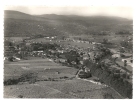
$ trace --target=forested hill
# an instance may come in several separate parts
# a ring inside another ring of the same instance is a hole
[[[103,31],[105,32],[109,32],[109,34],[113,32],[122,31],[128,31],[132,32],[133,30],[133,22],[134,21],[123,18],[117,17],[98,16],[86,16],[68,15],[59,15],[53,14],[35,15],[31,15],[16,11],[5,10],[4,13],[4,35],[7,36],[29,36],[42,34],[43,35],[79,35],[83,34],[88,35],[95,34],[99,34]]]

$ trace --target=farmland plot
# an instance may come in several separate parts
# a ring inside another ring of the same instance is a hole
[[[7,98],[103,98],[104,93],[108,93],[109,92],[112,96],[114,98],[123,98],[110,88],[109,90],[109,88],[102,85],[99,85],[82,80],[76,79],[75,75],[78,70],[77,69],[64,66],[62,66],[53,62],[48,59],[36,58],[37,59],[23,60],[18,62],[6,63],[5,61],[4,74],[5,78],[4,79],[5,81],[9,79],[24,79],[16,84],[10,85],[5,85],[4,88],[4,97]]]

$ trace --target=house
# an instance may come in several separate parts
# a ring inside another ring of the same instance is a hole
[[[80,64],[84,65],[82,64],[84,64],[82,60],[80,60]]]
[[[94,58],[94,52],[88,52],[88,54],[91,60],[95,59]]]
[[[89,44],[89,41],[86,41],[84,42]]]
[[[90,72],[85,72],[85,70],[84,69],[80,69],[77,74],[76,77],[83,78],[88,78],[92,76]]]
[[[53,39],[56,37],[51,37]]]
[[[85,60],[89,59],[89,56],[87,55],[83,55],[83,60]]]
[[[46,37],[48,39],[51,37]]]
[[[4,57],[4,60],[8,60],[8,57]]]
[[[64,63],[68,60],[61,58],[60,59],[59,57],[59,62]]]
[[[27,41],[26,46],[30,46],[31,44],[32,43],[28,42]]]
[[[16,60],[22,60],[19,58],[15,57]]]
[[[93,45],[93,50],[96,50],[96,46]]]
[[[65,52],[63,50],[59,50],[56,52],[63,53]]]
[[[21,59],[15,56],[7,58],[11,61],[17,61],[21,60]]]
[[[77,63],[74,61],[70,62],[75,65]]]
[[[90,69],[85,66],[84,68],[86,69],[84,69],[86,73],[89,73],[90,71]]]
[[[112,55],[112,58],[119,58],[120,56],[120,54],[116,53]]]
[[[132,54],[130,53],[124,53],[122,54],[126,56],[124,57],[132,57]]]
[[[43,53],[43,50],[39,50],[41,51],[33,51],[33,53]]]
[[[92,42],[92,44],[96,44],[96,42]]]
[[[110,64],[112,62],[108,59],[101,60],[106,63],[104,64]]]
[[[126,60],[127,61],[127,65],[131,65],[129,66],[133,67],[132,60],[131,62],[132,58],[125,58],[127,59],[122,59],[122,63],[123,62]]]
[[[51,50],[49,51],[53,54],[57,52],[55,50]]]
[[[117,53],[117,50],[114,49],[110,49],[110,52],[114,54],[115,53]]]
[[[100,43],[95,43],[98,44],[102,44]]]

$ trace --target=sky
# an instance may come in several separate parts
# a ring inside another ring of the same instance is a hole
[[[67,15],[77,15],[88,16],[95,15],[112,16],[116,16],[131,19],[133,19],[133,9],[135,6],[135,0],[3,0],[5,5],[4,8],[6,10],[15,10],[34,15],[46,14],[50,14]]]
[[[49,14],[67,15],[73,15],[90,16],[94,15],[111,16],[115,16],[131,19],[133,19],[133,11],[132,7],[128,6],[13,6],[9,5],[11,6],[5,6],[4,9],[7,10],[13,10],[20,11],[25,13],[34,15]]]

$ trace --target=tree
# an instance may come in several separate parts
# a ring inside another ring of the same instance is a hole
[[[78,39],[81,40],[81,38]]]
[[[108,39],[103,39],[103,43],[106,44],[108,43]]]
[[[78,63],[79,65],[79,61],[80,62],[78,58],[75,59],[77,65]]]
[[[124,60],[124,66],[126,69],[127,64],[127,60]],[[127,70],[126,72],[126,79],[127,77]]]
[[[120,48],[120,52],[123,53],[126,51],[122,48]]]
[[[124,60],[124,67],[128,66],[127,65],[127,60]]]
[[[8,60],[13,62],[14,61],[14,57],[9,57]]]

